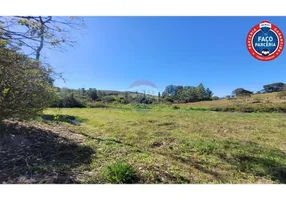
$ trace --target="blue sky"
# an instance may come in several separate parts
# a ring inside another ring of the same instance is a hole
[[[134,81],[143,79],[153,82],[162,92],[165,86],[171,84],[196,86],[201,83],[208,87],[218,96],[228,95],[236,88],[241,87],[254,91],[260,90],[264,84],[275,82],[286,82],[286,51],[282,53],[277,59],[267,62],[257,60],[250,55],[246,47],[246,36],[252,27],[264,20],[268,20],[280,28],[282,32],[286,35],[286,18],[282,17],[85,17],[86,29],[87,33],[80,37],[75,48],[70,48],[64,53],[49,51],[44,52],[48,62],[56,68],[58,72],[63,72],[66,82],[57,79],[55,83],[58,87],[81,88],[94,88],[108,90],[127,90]]]

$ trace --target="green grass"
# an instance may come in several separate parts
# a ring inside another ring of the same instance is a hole
[[[117,162],[107,165],[105,170],[103,173],[104,178],[105,178],[108,183],[117,184],[127,184],[136,183],[137,179],[135,170],[132,166],[127,163],[121,161],[117,161]]]
[[[138,109],[134,108],[126,109],[95,108],[85,109],[47,109],[44,114],[63,115],[68,115],[85,120],[84,124],[77,126],[63,122],[61,126],[67,126],[75,132],[88,137],[84,144],[96,150],[96,156],[89,165],[83,165],[77,170],[81,171],[81,183],[99,183],[110,182],[101,177],[107,163],[111,163],[115,160],[124,160],[134,167],[137,172],[139,183],[286,183],[286,118],[284,114],[274,113],[230,113],[176,109],[170,109]]]

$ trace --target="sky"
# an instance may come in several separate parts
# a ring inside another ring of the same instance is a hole
[[[50,50],[44,52],[48,62],[55,68],[57,72],[62,72],[65,80],[57,79],[54,84],[59,87],[80,88],[94,88],[102,90],[115,90],[126,91],[133,82],[140,80],[147,80],[155,84],[160,92],[168,85],[196,86],[201,83],[212,90],[215,95],[221,97],[228,95],[235,89],[241,87],[253,91],[263,90],[263,85],[275,82],[286,82],[286,49],[277,59],[267,62],[258,60],[251,56],[246,47],[246,37],[251,28],[262,21],[267,20],[279,27],[284,34],[286,34],[286,17],[280,17],[84,17],[86,25],[85,33],[79,37],[77,43],[74,48],[68,48],[65,53]]]

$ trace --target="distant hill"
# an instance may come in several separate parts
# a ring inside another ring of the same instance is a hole
[[[250,97],[244,98],[240,98],[229,100],[225,98],[226,99],[222,99],[210,101],[204,101],[196,102],[192,103],[182,104],[181,105],[193,107],[209,107],[226,106],[230,106],[240,104],[246,105],[265,104],[275,104],[286,103],[286,99],[281,99],[278,97],[277,96],[278,92],[274,92],[272,93],[267,93],[259,94],[255,94]]]
[[[113,95],[124,96],[126,92],[131,95],[133,96],[137,94],[142,94],[144,93],[129,91],[124,91],[108,90],[100,90],[100,91],[105,93],[107,95]],[[154,96],[152,95],[150,94],[146,94],[146,96]],[[158,95],[154,95],[155,96],[156,96]]]

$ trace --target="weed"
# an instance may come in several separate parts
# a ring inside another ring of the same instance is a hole
[[[128,184],[137,182],[137,177],[135,173],[135,169],[130,165],[127,163],[120,161],[118,161],[114,163],[106,166],[106,168],[103,174],[104,178],[110,183],[115,184],[122,184],[126,183]]]

